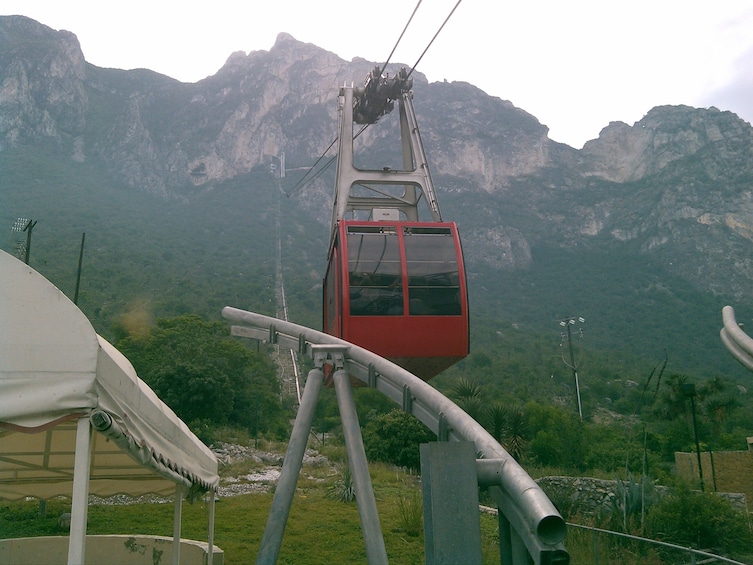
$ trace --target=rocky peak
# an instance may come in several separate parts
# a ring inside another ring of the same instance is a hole
[[[581,155],[588,160],[590,169],[587,173],[614,182],[636,181],[658,172],[677,160],[692,156],[700,156],[704,151],[713,147],[715,151],[736,151],[741,145],[750,148],[753,141],[753,134],[749,124],[729,111],[721,112],[717,108],[699,109],[686,106],[661,106],[651,110],[631,127],[623,122],[613,122],[601,131],[598,139],[587,142],[581,151]],[[710,169],[709,174],[713,177],[714,173]]]
[[[21,16],[0,17],[0,93],[0,140],[13,145],[23,138],[38,136],[59,139],[63,136],[75,137],[83,133],[88,102],[85,86],[86,64],[78,41],[73,33],[66,31],[56,31],[31,19]]]

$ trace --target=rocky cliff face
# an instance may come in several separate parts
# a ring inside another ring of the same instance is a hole
[[[47,138],[60,140],[64,137],[75,140],[83,133],[89,104],[85,86],[86,64],[76,36],[69,32],[56,32],[27,18],[19,17],[3,17],[0,26],[0,138],[4,145],[14,145],[24,142]]]
[[[467,254],[472,262],[496,269],[526,269],[532,262],[531,248],[541,242],[571,248],[595,239],[635,245],[704,289],[751,297],[748,282],[753,274],[753,127],[730,112],[684,107],[657,107],[634,125],[612,122],[580,151],[549,140],[546,127],[528,113],[465,83],[430,83],[416,73],[414,91],[419,122],[441,201],[449,203],[463,230]],[[289,169],[306,170],[336,137],[338,84],[361,81],[375,64],[358,58],[349,63],[326,51],[281,33],[271,50],[232,54],[216,75],[191,85],[152,72],[102,69],[86,63],[73,33],[55,31],[26,17],[0,17],[0,149],[4,152],[28,143],[53,143],[72,160],[99,159],[117,183],[166,198],[189,198],[191,194],[273,162],[283,150]],[[300,201],[328,223],[331,193],[330,181],[318,180]],[[358,141],[361,150],[378,158],[385,154],[389,126],[369,129]]]

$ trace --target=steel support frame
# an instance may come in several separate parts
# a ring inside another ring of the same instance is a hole
[[[232,325],[232,335],[266,341],[274,341],[313,357],[317,347],[337,345],[345,348],[345,370],[348,375],[381,392],[401,407],[407,394],[411,396],[410,413],[437,434],[439,441],[473,441],[476,447],[479,483],[489,486],[489,491],[497,503],[499,511],[510,525],[509,536],[501,529],[501,557],[509,556],[513,565],[523,565],[530,559],[536,565],[565,564],[569,562],[569,556],[562,543],[566,529],[565,522],[544,492],[526,472],[486,430],[450,400],[430,385],[402,368],[362,348],[330,335],[295,324],[259,314],[225,306],[222,312],[224,318],[241,325]],[[520,553],[528,553],[524,562]]]
[[[402,157],[404,170],[397,171],[389,169],[375,170],[366,170],[357,168],[354,163],[353,134],[353,87],[341,87],[339,97],[339,143],[334,202],[331,228],[333,235],[338,221],[345,218],[347,212],[357,210],[371,210],[376,207],[381,207],[397,209],[404,213],[409,221],[419,221],[418,204],[421,198],[425,197],[434,223],[442,220],[436,196],[412,103],[412,92],[407,92],[402,95],[399,105]],[[355,196],[351,194],[352,187],[358,184],[366,185],[381,196]],[[376,189],[381,185],[402,185],[405,189],[401,197]]]
[[[262,565],[273,564],[277,562],[287,521],[295,492],[297,481],[302,465],[303,458],[315,411],[317,402],[324,379],[324,374],[321,367],[316,367],[309,372],[301,401],[290,438],[283,465],[276,489],[257,558],[256,563]]]

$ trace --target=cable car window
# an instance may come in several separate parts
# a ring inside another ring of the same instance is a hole
[[[408,282],[409,314],[414,315],[461,315],[460,278],[454,238],[450,229],[437,227],[425,228],[412,227],[404,229],[404,236]]]
[[[348,242],[348,262],[350,297],[350,314],[355,316],[366,315],[377,316],[404,315],[401,261],[398,236],[394,227],[376,228],[364,228],[349,226],[347,238]]]

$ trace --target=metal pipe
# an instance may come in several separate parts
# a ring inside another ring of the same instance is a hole
[[[349,375],[346,371],[341,369],[334,372],[333,379],[348,457],[348,463],[355,483],[356,497],[366,549],[368,564],[388,564],[388,559],[382,533],[362,438]]]
[[[289,441],[283,465],[262,539],[256,564],[273,564],[277,562],[284,532],[294,495],[318,398],[324,379],[323,371],[319,368],[314,368],[309,372],[302,399]]]
[[[214,545],[214,533],[216,498],[214,489],[210,489],[209,494],[209,520],[208,537],[208,553],[206,563],[206,565],[213,565]]]
[[[181,484],[176,484],[175,490],[174,501],[173,532],[172,561],[172,565],[180,565],[180,558],[181,540],[182,536],[181,532],[182,516],[182,504],[184,492],[184,486]]]
[[[736,321],[734,311],[731,306],[725,306],[722,311],[723,327],[720,333],[722,341],[725,346],[734,357],[749,370],[753,371],[753,339],[746,334],[741,328]]]

